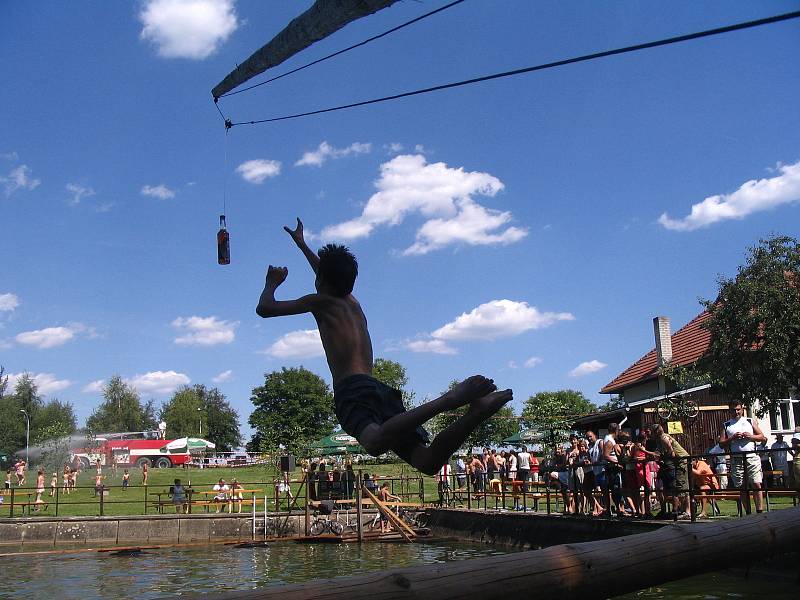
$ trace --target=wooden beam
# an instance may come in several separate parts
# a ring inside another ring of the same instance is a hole
[[[384,503],[375,496],[370,490],[363,486],[363,493],[377,506],[381,513],[385,514],[406,541],[411,542],[416,535],[412,528],[401,519]]]
[[[795,551],[800,543],[800,508],[788,508],[758,515],[712,523],[672,524],[652,532],[605,540],[554,546],[544,549],[476,559],[389,570],[351,577],[313,581],[238,592],[215,593],[189,596],[211,600],[291,600],[306,599],[323,600],[344,598],[348,600],[387,599],[443,600],[471,597],[487,600],[504,600],[536,596],[556,598],[581,597],[608,597],[719,569],[719,565],[735,565],[739,568],[750,562],[780,553]]]
[[[317,0],[310,8],[291,22],[269,42],[239,65],[211,90],[215,99],[230,91],[268,69],[278,65],[317,41],[321,40],[353,21],[369,15],[393,4],[396,0]]]

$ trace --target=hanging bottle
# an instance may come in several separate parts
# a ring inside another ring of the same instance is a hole
[[[218,258],[218,264],[222,265],[226,265],[230,264],[229,234],[226,228],[226,222],[225,215],[220,215],[220,228],[217,234]]]

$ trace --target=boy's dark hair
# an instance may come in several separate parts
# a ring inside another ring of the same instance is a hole
[[[327,244],[318,251],[320,261],[318,269],[324,283],[333,291],[334,295],[342,297],[346,296],[352,292],[358,272],[358,264],[355,257],[346,246],[334,244]]]

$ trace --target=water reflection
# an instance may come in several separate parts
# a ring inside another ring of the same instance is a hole
[[[135,556],[117,556],[106,554],[88,553],[42,556],[21,556],[0,559],[3,576],[0,598],[31,597],[87,600],[103,598],[130,598],[145,599],[191,592],[222,590],[244,590],[271,584],[297,582],[317,578],[342,576],[393,568],[452,561],[507,553],[490,547],[447,542],[443,544],[304,544],[284,543],[262,548],[236,548],[228,546],[212,546],[189,549],[151,551]]]

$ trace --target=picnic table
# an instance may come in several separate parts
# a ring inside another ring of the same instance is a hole
[[[225,496],[224,500],[212,498],[208,500],[202,500],[198,502],[194,502],[194,506],[204,506],[208,511],[208,507],[213,505],[218,506],[223,506],[227,504],[230,512],[232,512],[232,506],[234,502],[242,504],[253,504],[257,503],[256,494],[260,493],[264,490],[258,489],[248,489],[241,488],[234,490],[205,490],[193,492],[198,495]],[[233,492],[237,495],[251,494],[251,500],[246,500],[232,497]]]
[[[22,515],[24,516],[26,507],[27,507],[29,517],[31,513],[31,507],[39,506],[47,508],[49,502],[43,501],[37,504],[37,503],[31,501],[31,497],[35,497],[37,494],[36,490],[26,491],[18,489],[14,489],[12,495],[11,491],[3,496],[8,499],[8,503],[10,514],[12,514],[14,507],[22,507]],[[23,501],[19,501],[20,496],[26,497]],[[12,505],[11,498],[15,499],[14,500]]]

